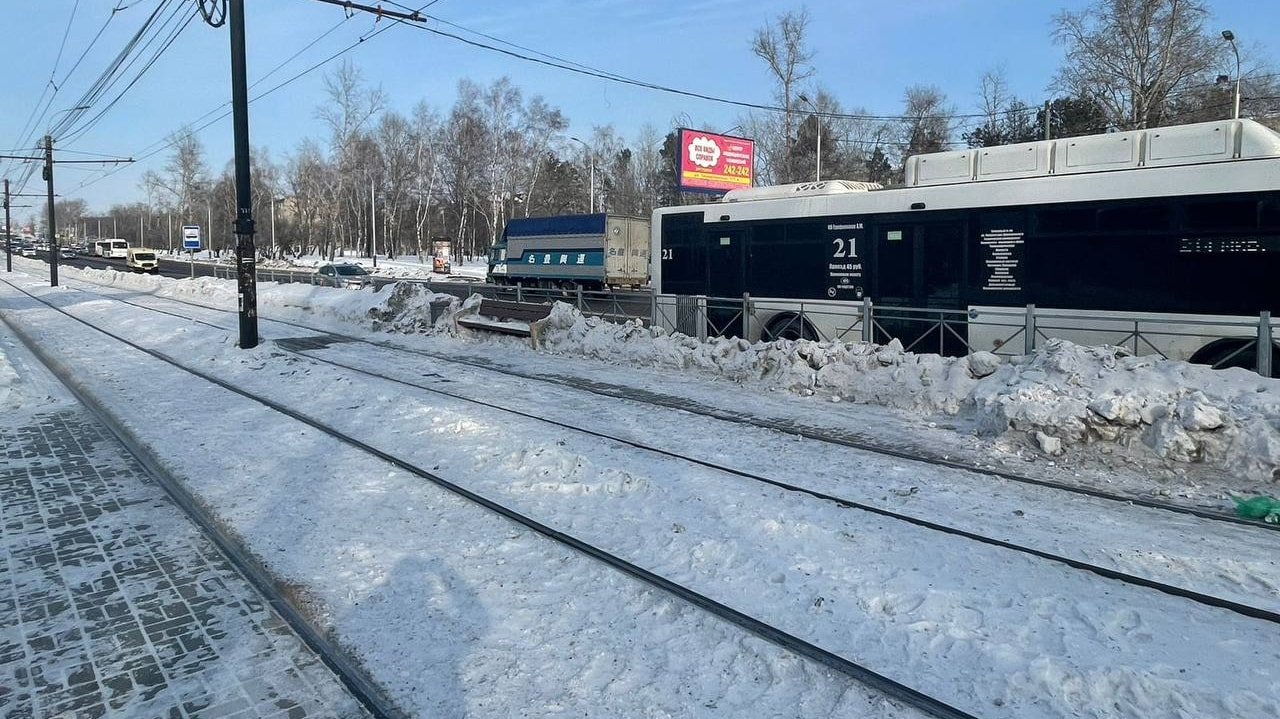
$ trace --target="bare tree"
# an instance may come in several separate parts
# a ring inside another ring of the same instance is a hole
[[[792,111],[800,92],[799,87],[815,73],[810,63],[814,53],[806,47],[806,34],[809,17],[807,9],[803,7],[797,12],[788,12],[778,17],[776,23],[757,30],[751,45],[752,52],[766,62],[777,83],[773,97],[784,110],[778,123],[763,118],[751,123],[757,132],[756,137],[765,161],[773,165],[768,169],[778,182],[790,182],[797,179],[790,162],[789,146],[795,139]]]
[[[365,131],[371,122],[385,107],[386,97],[380,88],[371,88],[365,85],[360,72],[346,61],[333,74],[325,77],[325,85],[328,101],[317,108],[317,116],[330,127],[330,147],[337,169],[336,175],[338,200],[341,210],[335,230],[343,249],[362,245],[367,253],[372,253],[370,186],[375,183],[376,147]]]
[[[176,212],[183,223],[191,223],[198,220],[195,207],[197,200],[208,181],[208,171],[204,162],[202,145],[190,128],[184,128],[168,136],[172,151],[160,174],[149,170],[143,177],[143,185],[147,192],[158,197],[162,204]]]
[[[1193,85],[1205,82],[1228,48],[1221,40],[1202,31],[1208,12],[1201,0],[1097,0],[1081,12],[1063,12],[1054,19],[1054,38],[1067,49],[1053,86],[1071,96],[1092,100],[1104,108],[1111,123],[1122,130],[1161,126],[1173,95]]]
[[[946,149],[952,134],[952,119],[955,114],[954,108],[948,105],[945,94],[935,86],[916,85],[908,88],[904,95],[904,110],[901,122],[901,141],[904,148],[904,157],[917,154],[936,152]]]

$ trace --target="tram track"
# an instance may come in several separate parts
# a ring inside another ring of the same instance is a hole
[[[913,696],[907,687],[786,632],[741,613],[709,597],[657,575],[485,497],[283,405],[232,386],[218,378],[187,367],[163,353],[142,346],[80,318],[26,292],[37,301],[89,327],[196,376],[266,406],[459,495],[692,604],[795,653],[807,657],[936,716],[970,716],[951,707],[934,707],[927,696]],[[1166,584],[910,516],[682,454],[623,437],[561,422],[471,397],[312,354],[327,344],[325,335],[275,340],[275,346],[296,356],[331,367],[494,410],[697,465],[738,478],[764,483],[784,491],[799,493],[846,508],[862,510],[886,518],[1054,562],[1110,579],[1272,623],[1280,623],[1280,616],[1275,612]],[[236,330],[204,319],[104,294],[104,298],[230,333]],[[220,313],[229,311],[168,298],[154,298]],[[281,323],[310,332],[324,332],[298,323]]]
[[[511,367],[497,367],[489,363],[352,335],[282,319],[260,318],[267,321],[349,342],[369,345],[496,374],[555,385],[604,397],[642,403],[754,428],[772,431],[804,439],[866,452],[914,463],[986,475],[1020,484],[1055,490],[1121,504],[1127,504],[1262,530],[1280,531],[1280,524],[1270,524],[1220,511],[1057,481],[1041,477],[1034,477],[989,466],[980,466],[892,447],[850,432],[799,425],[790,421],[736,412],[680,397],[576,377],[567,377],[522,371]],[[177,298],[155,297],[163,300],[222,313],[234,311]],[[156,308],[139,305],[147,310]]]
[[[702,467],[741,479],[757,482],[788,492],[804,495],[847,509],[854,509],[937,532],[1016,552],[1131,585],[1156,591],[1280,625],[1280,612],[1269,610],[1081,560],[880,507],[871,504],[666,449],[647,443],[526,412],[444,389],[316,355],[313,351],[325,348],[328,343],[305,337],[279,339],[274,342],[280,349],[316,362],[409,388],[545,424]],[[129,305],[201,324],[224,332],[236,332],[234,328],[126,300],[119,300]],[[296,323],[268,320],[296,328],[320,331]],[[970,468],[966,471],[982,472]]]
[[[5,280],[7,285],[45,307],[138,352],[309,427],[488,510],[669,595],[701,609],[715,617],[790,652],[813,661],[937,719],[979,719],[971,714],[860,664],[694,590],[473,491],[411,461],[371,445],[309,415],[235,385],[205,371],[188,366],[165,353],[137,343],[117,333],[94,324]],[[370,686],[370,680],[359,673],[338,650],[324,641],[317,631],[307,625],[306,637],[317,642],[313,647],[350,688]],[[192,501],[179,501],[179,506],[221,544],[235,545]],[[375,717],[400,716],[394,708],[360,695]],[[128,303],[224,331],[228,329],[209,322],[133,303]],[[260,589],[273,601],[288,602],[267,580]],[[6,322],[29,347],[34,344],[10,322]],[[38,355],[44,360],[48,355],[42,352]]]

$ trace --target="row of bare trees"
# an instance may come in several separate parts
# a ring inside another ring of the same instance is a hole
[[[595,211],[647,215],[654,207],[695,200],[677,196],[674,167],[679,154],[674,131],[646,126],[629,142],[606,125],[581,138],[567,136],[567,118],[539,96],[528,97],[505,77],[485,86],[463,79],[454,106],[443,111],[420,102],[407,116],[389,108],[385,94],[347,63],[326,78],[326,96],[315,113],[327,129],[327,137],[305,139],[279,160],[262,147],[253,150],[253,190],[258,246],[273,255],[426,255],[433,237],[450,238],[458,255],[483,255],[510,218]],[[982,146],[1231,117],[1235,75],[1234,48],[1208,29],[1209,16],[1203,0],[1096,0],[1083,10],[1056,15],[1053,36],[1064,48],[1063,65],[1046,89],[1055,99],[1042,105],[1017,98],[999,68],[981,77],[974,112],[960,114],[939,88],[921,85],[907,88],[898,117],[875,116],[858,107],[847,108],[819,83],[807,37],[810,18],[806,10],[784,14],[755,33],[749,49],[767,65],[775,80],[774,102],[780,111],[748,113],[739,119],[742,134],[757,140],[756,185],[795,182],[821,177],[894,183],[907,156],[959,146]],[[207,243],[216,253],[233,247],[234,185],[230,162],[218,173],[209,172],[199,141],[189,130],[174,134],[167,163],[143,179],[148,202],[112,208],[113,226],[124,238],[171,248],[177,227],[193,223],[207,226]],[[1242,68],[1243,116],[1264,117],[1280,112],[1280,87],[1264,65],[1246,61]],[[92,220],[82,205],[66,209]],[[1225,69],[1228,82],[1215,82]],[[677,124],[699,126],[687,118]]]
[[[635,150],[610,127],[596,128],[588,141],[565,137],[567,120],[540,97],[528,98],[505,77],[485,87],[468,80],[460,81],[457,101],[446,115],[421,102],[406,116],[388,108],[384,92],[364,81],[356,68],[346,63],[326,79],[326,97],[316,113],[329,131],[324,140],[306,138],[280,162],[264,148],[253,149],[253,194],[259,249],[278,256],[307,254],[426,255],[432,238],[450,238],[457,254],[483,255],[511,217],[598,211],[644,215],[672,195],[674,146],[651,128],[642,129]],[[140,212],[153,215],[142,220],[143,227],[160,220],[228,228],[234,216],[234,183],[231,163],[217,176],[207,170],[199,140],[187,130],[170,137],[172,148],[166,165],[143,178],[149,203],[112,208],[111,216],[129,217],[128,227],[137,226]],[[231,235],[214,230],[207,242],[214,253],[233,247]],[[150,246],[168,247],[173,240],[168,234],[121,233],[127,240],[141,234]]]
[[[980,80],[976,112],[960,114],[940,89],[922,84],[906,89],[899,117],[875,117],[859,106],[846,109],[818,82],[807,38],[810,17],[806,9],[786,13],[755,33],[750,50],[766,64],[775,82],[774,102],[783,112],[749,113],[739,123],[757,142],[759,178],[770,184],[813,180],[820,146],[822,176],[882,182],[898,181],[905,157],[960,146],[974,147],[1232,118],[1236,80],[1240,80],[1242,116],[1273,121],[1280,110],[1280,83],[1265,63],[1252,61],[1249,49],[1235,46],[1210,25],[1210,13],[1205,0],[1096,0],[1077,12],[1062,12],[1053,18],[1052,38],[1064,49],[1061,67],[1045,88],[1052,99],[1044,103],[1025,101],[1011,92],[1002,69],[989,70]],[[1236,66],[1236,51],[1241,51],[1239,71]]]

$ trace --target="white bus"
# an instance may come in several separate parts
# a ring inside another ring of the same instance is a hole
[[[93,255],[106,258],[127,258],[128,254],[128,244],[126,240],[122,239],[102,239],[94,242],[93,249]]]
[[[1018,354],[1050,337],[1131,347],[1134,351],[1223,366],[1261,367],[1274,346],[1268,317],[1280,308],[1280,135],[1251,120],[1232,120],[914,156],[907,160],[905,186],[889,188],[840,180],[730,191],[719,203],[656,209],[651,236],[657,321],[679,331],[742,336],[749,339],[799,338],[885,341],[894,336],[914,350],[958,354],[981,350]]]

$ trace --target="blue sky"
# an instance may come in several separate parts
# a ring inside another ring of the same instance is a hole
[[[898,114],[904,89],[911,84],[937,84],[960,112],[975,112],[982,72],[1002,66],[1014,93],[1034,104],[1041,102],[1063,52],[1049,38],[1051,19],[1058,11],[1086,7],[1086,0],[809,0],[811,44],[817,81],[848,107],[861,106],[876,114]],[[427,11],[436,17],[540,51],[644,81],[742,101],[769,103],[773,84],[762,62],[749,52],[753,31],[802,3],[782,0],[439,0]],[[569,117],[572,136],[610,123],[629,140],[646,121],[663,130],[682,114],[697,126],[720,131],[734,126],[741,108],[628,86],[536,65],[399,25],[344,55],[387,94],[392,108],[406,112],[421,99],[443,110],[452,105],[458,80],[467,77],[483,85],[506,75],[527,95],[539,94]],[[215,30],[197,21],[94,129],[64,146],[66,150],[134,156],[176,129],[224,103],[230,97],[227,28]],[[0,16],[9,69],[0,80],[0,152],[17,147],[23,123],[48,82],[76,0],[2,0]],[[55,78],[60,81],[106,21],[106,30],[78,69],[63,81],[50,112],[70,108],[160,0],[79,0]],[[252,83],[343,19],[343,9],[309,0],[247,0],[248,68]],[[323,138],[325,132],[314,111],[324,100],[323,75],[340,61],[334,61],[251,105],[251,141],[281,161],[304,136]],[[1280,2],[1269,0],[1207,0],[1214,14],[1210,29],[1232,28],[1245,52],[1274,67],[1280,63],[1280,32]],[[96,211],[115,203],[146,199],[138,183],[143,171],[164,164],[165,152],[79,190],[90,171],[65,165],[58,171],[58,192],[85,198]],[[266,90],[373,31],[373,18],[358,14],[258,86]],[[219,171],[232,155],[229,117],[200,132],[209,166]],[[128,6],[107,23],[111,6]],[[13,178],[12,165],[0,164],[0,171]]]

